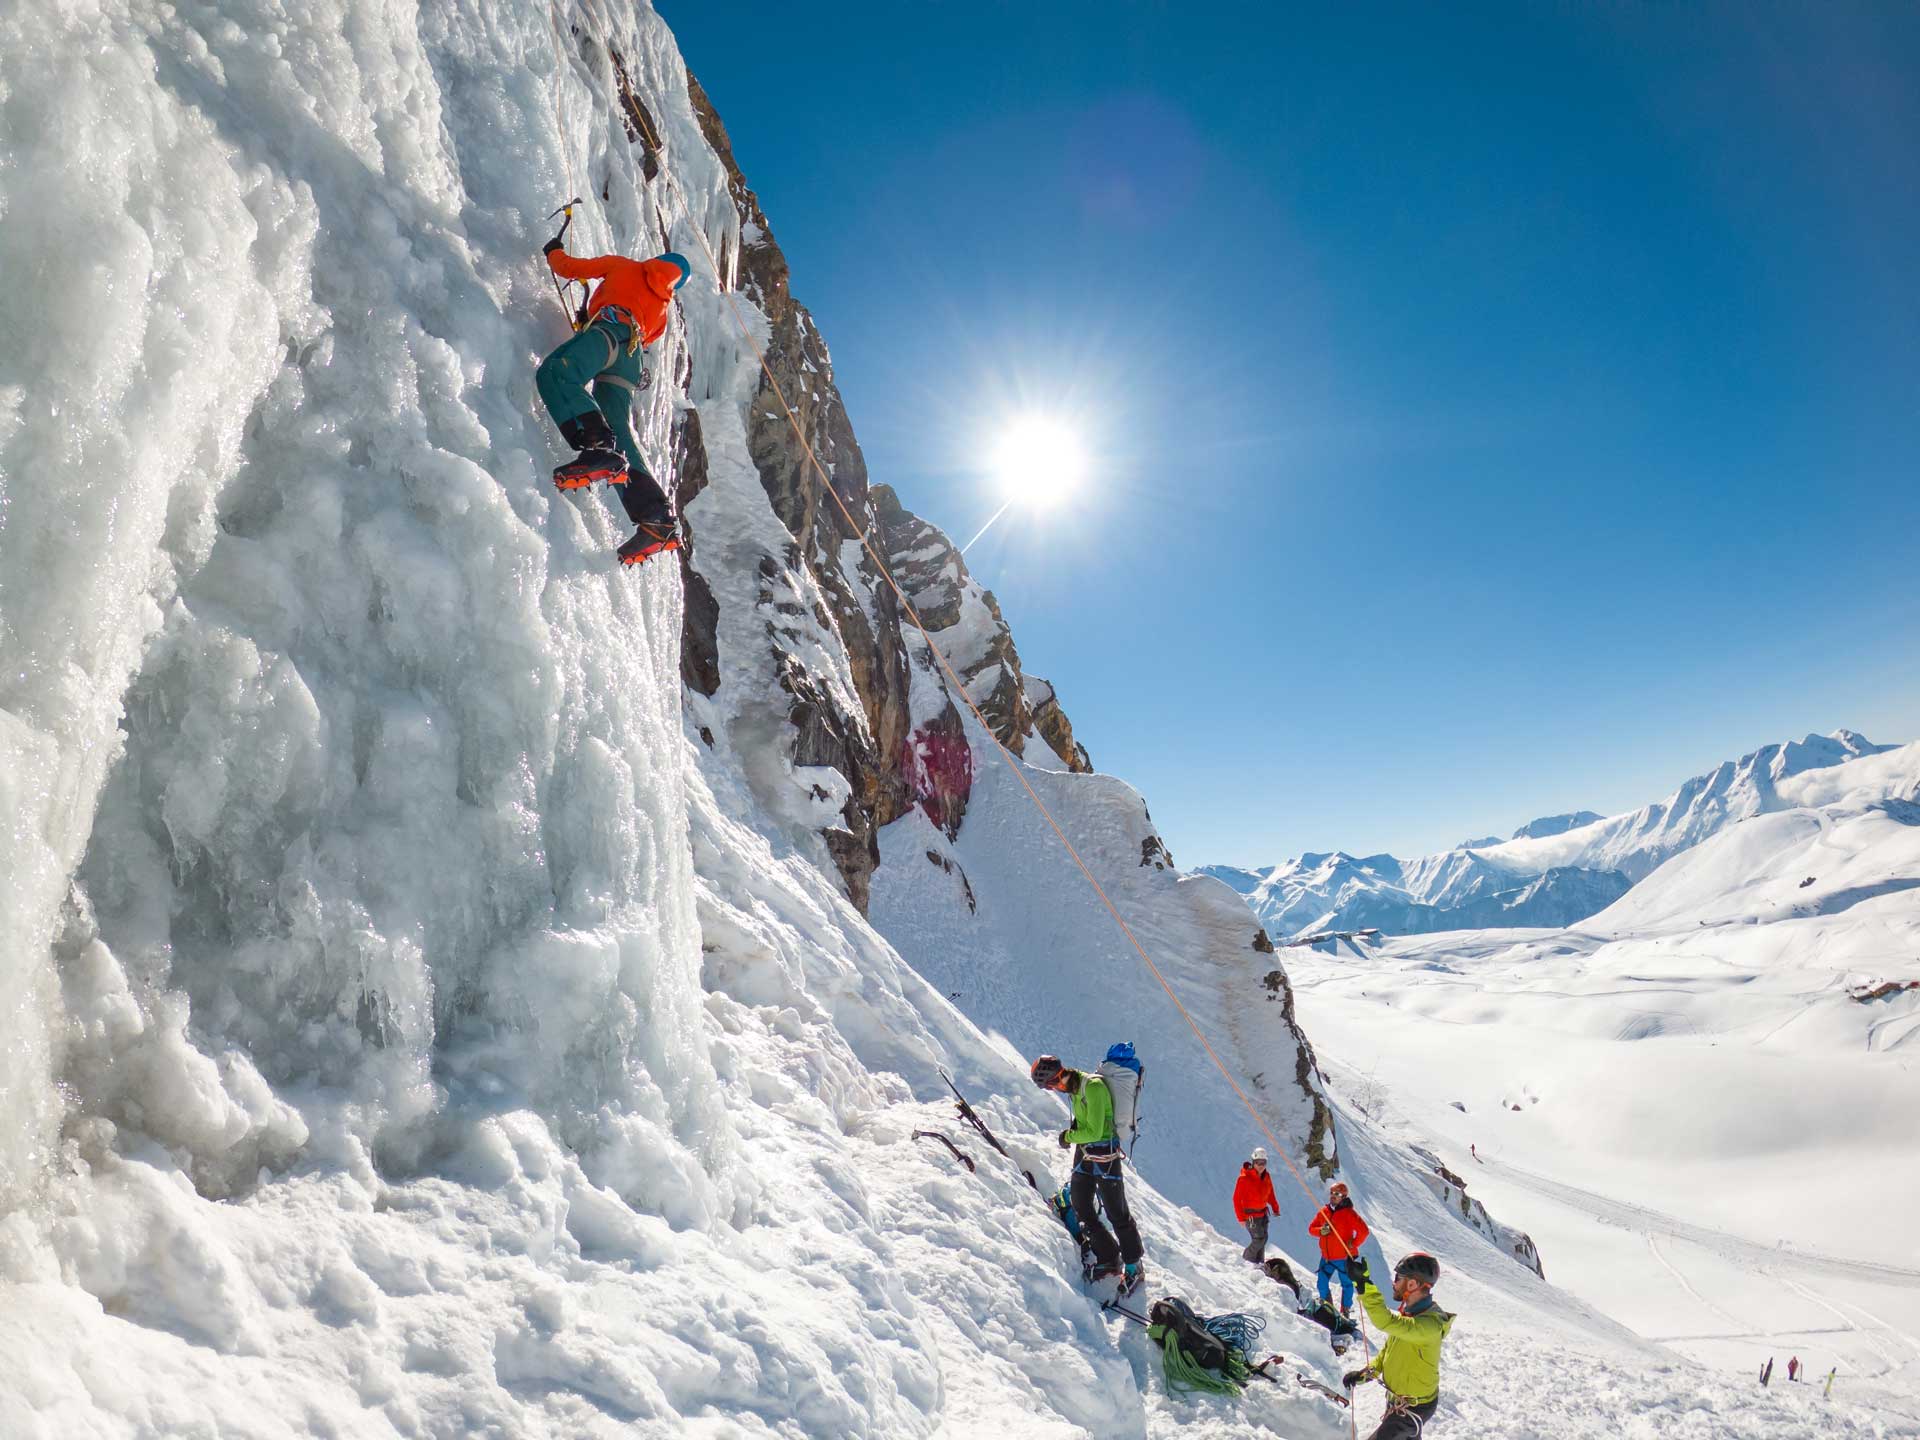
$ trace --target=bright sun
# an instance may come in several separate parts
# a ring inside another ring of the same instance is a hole
[[[991,453],[993,469],[1003,491],[1012,501],[1043,507],[1055,506],[1072,493],[1085,477],[1086,459],[1078,438],[1068,426],[1047,417],[1027,416],[1014,423]]]

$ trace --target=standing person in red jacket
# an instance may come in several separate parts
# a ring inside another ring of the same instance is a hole
[[[600,279],[588,304],[586,327],[550,354],[537,370],[536,388],[565,439],[581,453],[553,473],[556,486],[562,490],[584,488],[598,478],[620,488],[623,507],[637,528],[635,536],[618,549],[622,564],[635,564],[680,544],[676,515],[664,490],[648,471],[630,427],[634,392],[644,383],[639,352],[663,335],[674,294],[691,274],[687,260],[672,251],[642,262],[616,255],[582,258],[568,256],[558,235],[546,245],[546,258],[554,274],[566,280]]]
[[[1273,1185],[1267,1166],[1267,1156],[1263,1147],[1255,1147],[1248,1161],[1244,1162],[1234,1187],[1233,1200],[1236,1218],[1249,1232],[1250,1240],[1243,1252],[1243,1258],[1256,1265],[1264,1263],[1270,1216],[1279,1214]]]
[[[1341,1313],[1350,1316],[1355,1287],[1345,1262],[1356,1256],[1370,1233],[1369,1227],[1354,1209],[1345,1183],[1336,1181],[1329,1188],[1327,1204],[1318,1211],[1309,1226],[1310,1234],[1318,1238],[1322,1257],[1316,1273],[1319,1297],[1324,1301],[1331,1302],[1331,1279],[1338,1274],[1342,1290]]]

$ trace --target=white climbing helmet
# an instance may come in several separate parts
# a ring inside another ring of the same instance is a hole
[[[1256,1146],[1249,1157],[1251,1162],[1266,1162],[1268,1158],[1267,1153],[1264,1148]]]

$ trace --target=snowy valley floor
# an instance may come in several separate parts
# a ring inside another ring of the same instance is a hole
[[[1341,1097],[1386,1131],[1432,1147],[1499,1219],[1531,1233],[1553,1284],[1642,1336],[1690,1358],[1753,1406],[1816,1415],[1826,1370],[1836,1366],[1835,1403],[1856,1402],[1896,1434],[1920,1433],[1920,1326],[1909,1319],[1920,1296],[1920,1240],[1910,1222],[1920,1162],[1912,1142],[1914,1079],[1906,1056],[1830,1043],[1834,1026],[1911,1033],[1896,1001],[1876,1017],[1843,996],[1841,981],[1861,953],[1832,929],[1787,948],[1769,926],[1695,927],[1707,933],[1467,932],[1395,941],[1362,959],[1286,950],[1302,1016]],[[1797,1355],[1810,1372],[1807,1384],[1786,1385],[1787,1360]],[[1772,1390],[1760,1392],[1756,1374],[1770,1355],[1777,1359]],[[1885,932],[1884,918],[1854,916],[1855,931]]]

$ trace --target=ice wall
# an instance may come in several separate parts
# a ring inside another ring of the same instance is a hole
[[[700,1034],[698,954],[682,776],[678,579],[670,565],[616,575],[613,520],[598,500],[556,498],[544,475],[558,456],[531,392],[534,361],[566,332],[537,258],[548,208],[568,194],[605,189],[573,236],[599,248],[658,249],[675,217],[651,202],[589,54],[542,7],[440,7],[431,16],[354,3],[302,14],[243,4],[16,10],[4,23],[4,132],[25,137],[0,181],[9,285],[0,288],[0,784],[10,823],[0,833],[0,929],[8,1032],[0,1177],[8,1204],[130,1132],[169,1147],[206,1194],[231,1194],[297,1151],[406,1166],[446,1142],[442,1120],[474,1104],[532,1106],[611,1175],[652,1174],[645,1203],[691,1221],[713,1209],[728,1131]],[[661,454],[684,394],[663,383],[645,395],[643,444]],[[678,70],[662,26],[640,16],[633,63]],[[653,357],[656,374],[684,373],[687,344],[677,326]],[[49,1163],[64,1126],[67,1166]],[[691,164],[681,193],[704,194]]]

